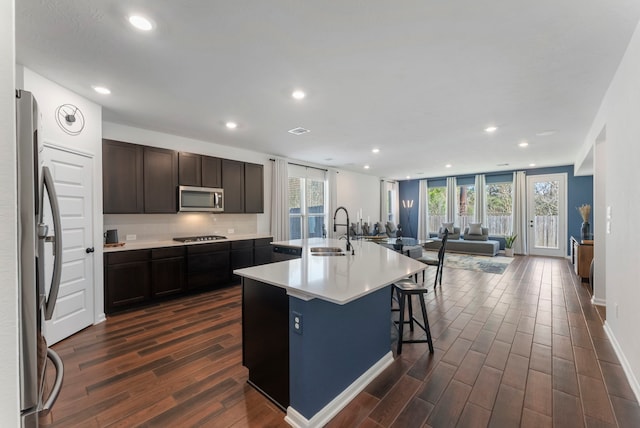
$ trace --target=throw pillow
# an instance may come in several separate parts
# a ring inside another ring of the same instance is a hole
[[[448,229],[449,233],[454,233],[454,229],[453,222],[449,223],[442,223],[442,233],[444,233],[444,230],[445,228]]]
[[[476,235],[482,235],[482,227],[481,223],[470,223],[469,226],[469,234]]]

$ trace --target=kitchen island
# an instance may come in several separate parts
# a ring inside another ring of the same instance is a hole
[[[307,427],[324,425],[394,360],[391,350],[390,286],[393,282],[423,270],[424,264],[374,243],[359,241],[353,243],[355,255],[343,250],[343,255],[318,255],[317,247],[345,249],[345,240],[316,239],[273,242],[274,245],[301,248],[301,257],[297,259],[237,270],[233,272],[243,278],[243,363],[249,370],[249,382],[288,413],[285,420],[292,426]]]

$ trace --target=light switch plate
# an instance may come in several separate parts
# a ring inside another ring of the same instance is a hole
[[[135,234],[127,234],[126,237],[126,241],[133,241],[137,239],[137,235]]]

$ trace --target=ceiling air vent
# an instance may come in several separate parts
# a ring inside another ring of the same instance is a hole
[[[290,129],[288,132],[295,135],[301,135],[310,132],[310,130],[300,127],[295,127],[297,128]]]

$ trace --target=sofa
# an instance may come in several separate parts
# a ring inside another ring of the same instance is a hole
[[[457,228],[458,234],[456,238],[452,238],[450,233],[446,246],[446,251],[480,255],[495,256],[498,254],[500,247],[500,242],[495,240],[490,240],[488,228],[475,226],[471,227],[476,230],[469,231],[470,227],[466,227],[462,236],[459,235],[460,228],[454,227],[454,235]],[[441,228],[437,237],[433,237],[433,242],[424,245],[423,248],[431,250],[439,250],[442,238],[441,233],[443,228]],[[470,233],[474,231],[482,233]]]

